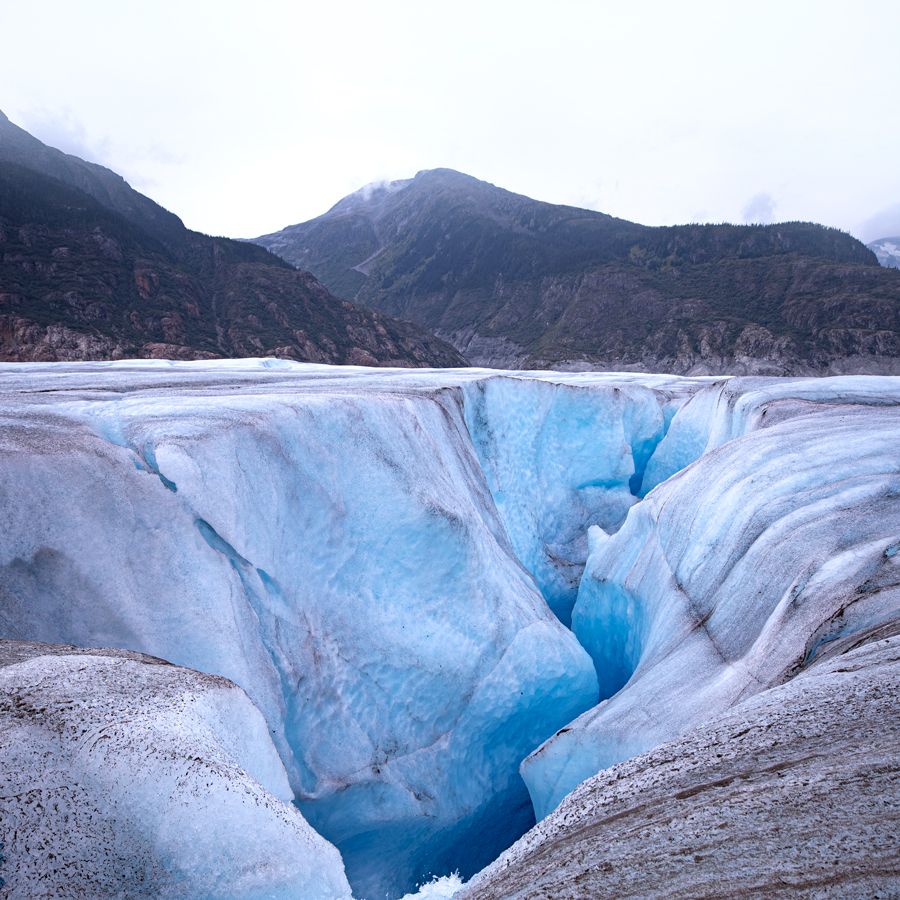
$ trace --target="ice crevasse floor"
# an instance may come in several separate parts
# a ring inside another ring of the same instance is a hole
[[[193,884],[207,896],[313,895],[318,889],[368,898],[399,897],[438,875],[474,875],[589,775],[661,742],[798,670],[830,643],[880,625],[897,611],[899,379],[691,379],[666,376],[352,369],[267,361],[0,366],[0,504],[7,523],[0,538],[0,638],[132,650],[232,681],[243,699],[214,707],[221,722],[250,699],[268,726],[254,737],[268,774],[257,778],[228,726],[209,737],[208,712],[186,732],[202,736],[198,759],[221,754],[270,792],[255,811],[290,854],[297,845],[325,861],[301,871],[233,853],[228,888],[217,887],[208,859],[173,863],[151,828],[138,829],[132,840],[185,891]],[[89,780],[93,807],[120,816],[126,780]],[[171,797],[147,797],[159,821],[194,802],[177,777]],[[16,697],[25,677],[63,664],[34,661],[5,668]],[[336,873],[326,840],[339,849],[349,886]],[[102,660],[79,677],[110,683]],[[260,825],[234,812],[234,832]],[[170,761],[144,760],[171,779]],[[0,750],[9,745],[10,725],[0,724]]]

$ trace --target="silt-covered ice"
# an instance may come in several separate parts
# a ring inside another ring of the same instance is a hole
[[[13,897],[179,897],[349,900],[350,892],[338,851],[312,830],[294,806],[287,777],[260,713],[237,686],[220,677],[199,674],[141,655],[0,640],[0,894]]]

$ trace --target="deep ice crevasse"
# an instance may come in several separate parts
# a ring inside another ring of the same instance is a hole
[[[781,616],[814,654],[840,632],[878,618],[878,605],[861,598],[847,622],[794,621],[787,600],[778,616],[714,599],[699,635],[681,641],[704,615],[704,577],[725,595],[728,570],[751,565],[717,554],[717,539],[767,531],[729,521],[756,489],[752,477],[789,465],[802,472],[820,437],[855,404],[861,417],[847,434],[863,441],[873,406],[898,394],[893,379],[721,380],[638,375],[386,371],[247,361],[204,364],[155,363],[0,366],[0,501],[11,522],[0,538],[0,625],[1,633],[84,644],[133,647],[235,680],[262,710],[301,807],[311,824],[339,845],[356,892],[370,897],[399,894],[435,874],[478,869],[529,825],[532,813],[516,768],[523,757],[557,729],[572,724],[524,765],[538,810],[583,770],[632,753],[682,725],[664,703],[650,704],[630,739],[629,724],[591,732],[589,721],[623,705],[636,683],[647,697],[676,677],[692,695],[684,714],[750,691],[770,677],[734,635],[764,649],[777,640]],[[565,620],[589,548],[590,559],[575,611],[575,629],[597,662],[604,695],[629,682],[612,700],[570,723],[597,699],[597,677],[588,655],[547,609],[534,581]],[[729,446],[805,422],[811,444],[791,458],[776,434],[758,460],[730,454]],[[777,481],[770,505],[787,522],[791,502],[806,507],[806,488]],[[839,586],[826,561],[806,567],[807,585]],[[850,493],[847,529],[872,506],[870,494]],[[870,562],[880,535],[835,550]],[[890,576],[866,563],[867,584]],[[725,477],[734,467],[750,474],[745,482]],[[697,538],[702,549],[692,556],[682,546]],[[802,578],[784,589],[805,597]],[[692,513],[671,512],[683,498]],[[836,501],[819,495],[827,515]],[[708,457],[671,479],[707,450]]]
[[[665,433],[672,410],[687,399],[687,393],[667,395],[640,384],[560,385],[544,381],[496,377],[465,384],[464,391],[466,424],[492,496],[518,559],[530,571],[549,606],[568,625],[587,554],[587,529],[593,525],[615,532],[640,496],[645,467]]]
[[[324,388],[301,367],[263,386],[252,377],[222,384],[212,375],[155,386],[146,367],[137,367],[135,389],[103,395],[94,384],[55,395],[8,393],[2,401],[4,466],[0,467],[0,498],[11,522],[0,546],[0,623],[8,636],[138,648],[181,664],[226,675],[244,687],[265,715],[301,808],[312,825],[340,846],[352,884],[362,896],[401,892],[433,873],[478,869],[528,826],[534,814],[516,768],[527,752],[597,699],[596,675],[587,654],[551,614],[513,552],[468,436],[460,391],[426,380],[408,387],[395,376],[362,393],[344,378]],[[106,369],[120,391],[132,376]]]

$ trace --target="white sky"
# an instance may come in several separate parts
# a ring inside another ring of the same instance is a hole
[[[580,0],[315,2],[162,0],[0,0],[0,110],[47,143],[110,166],[199,231],[249,237],[313,217],[364,183],[446,165],[538,199],[589,207],[644,223],[805,219],[837,226],[867,239],[900,232],[900,2],[894,0],[743,2],[589,2]]]

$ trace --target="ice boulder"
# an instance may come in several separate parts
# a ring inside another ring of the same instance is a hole
[[[900,419],[895,384],[893,406],[882,391],[873,403],[842,403],[832,384],[829,403],[803,403],[793,399],[789,413],[719,446],[651,491],[614,535],[594,542],[573,614],[573,629],[594,660],[604,700],[549,740],[522,764],[538,816],[546,815],[580,782],[602,769],[678,735],[681,731],[802,670],[832,643],[875,628],[897,615],[900,597]]]
[[[261,714],[236,685],[220,677],[200,674],[139,654],[0,640],[0,894],[13,897],[178,897],[337,900],[351,896],[338,851],[313,831],[292,803],[292,791]]]

